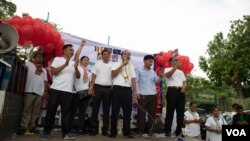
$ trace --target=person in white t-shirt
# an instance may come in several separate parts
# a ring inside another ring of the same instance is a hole
[[[231,118],[229,122],[227,123],[231,125],[233,120],[233,116],[237,114],[236,107],[237,109],[238,104],[237,103],[233,103],[235,104],[232,104],[232,111],[230,115],[230,119]]]
[[[78,59],[75,62],[70,60],[70,59],[74,54],[73,46],[71,44],[67,44],[63,46],[63,56],[61,57],[55,57],[51,65],[51,73],[53,76],[53,81],[50,90],[48,102],[48,106],[45,119],[44,126],[44,131],[42,136],[42,140],[47,140],[52,129],[53,129],[56,111],[59,105],[61,106],[62,120],[61,122],[62,134],[63,139],[75,139],[75,138],[71,133],[69,127],[70,110],[72,101],[73,91],[74,77],[80,78],[80,73],[77,66],[78,66]],[[79,58],[79,54],[76,54],[76,58],[77,58]]]
[[[166,77],[167,81],[166,82],[167,89],[166,100],[167,102],[165,124],[165,134],[166,136],[170,136],[171,134],[171,130],[173,119],[174,112],[176,109],[177,121],[177,125],[175,133],[177,137],[179,135],[182,133],[181,129],[184,125],[183,123],[184,119],[184,115],[185,99],[185,93],[187,85],[186,79],[184,73],[180,70],[178,69],[180,65],[179,61],[177,57],[171,57],[169,61],[171,65],[171,67],[167,68],[165,68],[164,73]]]
[[[131,136],[130,124],[132,108],[132,97],[133,95],[135,99],[137,99],[136,80],[136,76],[134,66],[129,62],[131,54],[128,50],[126,50],[121,53],[122,61],[117,62],[113,64],[112,68],[113,86],[112,105],[111,126],[111,133],[110,138],[115,138],[117,134],[117,125],[118,115],[120,111],[121,107],[123,111],[123,135],[129,138],[133,138],[132,134]]]
[[[90,136],[94,136],[98,134],[99,127],[98,124],[98,115],[101,102],[102,104],[102,108],[103,112],[102,119],[103,120],[102,133],[103,136],[109,136],[108,129],[109,131],[109,115],[111,99],[111,86],[112,82],[111,73],[111,67],[110,54],[109,50],[104,49],[101,53],[102,57],[102,60],[98,61],[94,66],[92,70],[92,77],[90,86],[89,91],[89,93],[93,95],[92,104],[92,112],[90,120],[91,120],[91,126],[92,126],[91,130],[89,134]]]
[[[211,116],[206,120],[205,127],[207,131],[206,137],[206,141],[221,141],[222,139],[222,125],[226,125],[227,124],[225,120],[220,116],[220,109],[217,107],[213,107],[212,110],[212,116]]]
[[[42,101],[42,97],[47,91],[47,73],[45,69],[42,65],[43,58],[43,54],[40,52],[36,52],[34,55],[34,61],[32,62],[27,61],[25,64],[27,68],[27,73],[25,89],[24,105],[23,110],[21,122],[21,129],[25,129],[24,135],[28,135],[31,134],[36,133],[35,127],[36,125],[36,121],[40,113]]]
[[[194,102],[190,102],[189,104],[189,108],[184,114],[184,118],[185,130],[184,134],[188,137],[200,138],[200,124],[202,121],[202,119],[200,118],[198,113],[196,112],[197,108],[197,104]]]
[[[73,96],[72,103],[69,127],[72,132],[73,129],[75,116],[78,109],[79,112],[78,117],[78,122],[76,128],[76,133],[78,133],[80,135],[85,135],[86,133],[85,118],[86,114],[86,110],[88,106],[88,103],[91,97],[88,93],[89,89],[89,85],[91,78],[91,73],[88,71],[89,57],[85,56],[82,56],[80,59],[80,63],[78,67],[78,69],[80,73],[80,78],[75,78],[74,83],[74,87],[76,92]],[[83,48],[86,43],[86,41],[82,41],[83,46],[82,44],[78,49],[77,52],[78,53],[80,54]],[[79,58],[74,58],[77,59]]]

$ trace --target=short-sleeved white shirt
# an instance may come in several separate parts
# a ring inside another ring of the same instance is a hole
[[[89,82],[91,79],[91,72],[87,70],[88,76],[88,80],[83,80],[84,72],[84,70],[82,66],[78,66],[78,69],[80,73],[80,77],[78,80],[75,76],[74,86],[76,91],[88,90],[89,88]]]
[[[26,79],[25,92],[35,93],[41,96],[44,94],[44,82],[47,81],[47,73],[45,69],[46,68],[42,68],[43,72],[39,75],[35,74],[36,68],[35,64],[27,61],[28,62],[25,62],[26,67],[27,65],[28,70]]]
[[[112,66],[111,62],[105,63],[101,60],[102,61],[98,61],[94,66],[92,70],[92,73],[96,75],[95,84],[97,84],[105,86],[111,86],[112,82],[111,71],[111,66]]]
[[[68,66],[63,69],[62,71],[55,75],[53,75],[53,81],[51,87],[51,88],[56,90],[68,92],[72,93],[73,91],[73,87],[75,74],[74,61],[69,61],[69,62]],[[55,57],[51,65],[51,67],[57,68],[58,67],[63,66],[61,65],[65,64],[66,60],[64,57]]]
[[[183,82],[186,81],[185,75],[184,74],[181,70],[177,69],[176,69],[174,73],[171,75],[173,76],[167,77],[166,85],[169,87],[173,86],[177,87],[181,87],[183,86]],[[172,70],[174,68],[170,67],[169,68],[165,68],[164,73],[164,74]]]
[[[224,122],[222,118],[221,118],[217,121],[215,120],[213,116],[210,116],[206,121],[205,126],[207,126],[213,129],[218,129],[218,128],[222,129],[222,125],[226,124],[225,121]],[[214,132],[207,131],[206,140],[209,141],[221,141],[222,139],[222,134],[218,134]]]
[[[188,123],[190,124],[185,124],[185,132],[187,136],[191,137],[195,137],[200,136],[200,124],[194,123]],[[196,112],[192,112],[188,110],[184,113],[184,119],[187,120],[191,120],[200,119],[199,114]]]
[[[128,77],[128,81],[126,78],[125,80],[123,76],[121,73],[117,73],[119,74],[114,78],[113,83],[113,85],[123,86],[128,87],[132,87],[132,82],[131,80],[132,78],[136,78],[136,75],[134,67],[132,64],[133,63],[130,63],[128,64],[122,68],[121,72],[124,72],[123,75],[124,73],[124,76],[130,75]],[[122,62],[117,62],[112,65],[112,70],[115,70],[121,66]]]

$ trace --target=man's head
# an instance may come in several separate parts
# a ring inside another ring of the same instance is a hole
[[[194,102],[190,102],[189,105],[189,109],[191,112],[195,112],[197,109],[197,104]]]
[[[108,62],[110,59],[110,51],[106,49],[105,49],[101,52],[102,58],[102,59],[104,62]]]
[[[236,107],[239,105],[236,103],[235,102],[232,106],[233,111],[236,111]]]
[[[144,66],[149,69],[150,69],[154,61],[154,57],[151,55],[145,55],[144,58]]]
[[[63,47],[63,52],[64,56],[69,57],[71,58],[74,54],[73,45],[71,44],[65,44]]]
[[[177,65],[175,64],[179,63],[179,61],[177,57],[171,57],[169,60],[169,62],[171,65],[172,66]]]
[[[219,117],[220,115],[220,111],[219,107],[213,107],[212,109],[212,113],[214,117]]]
[[[243,112],[243,106],[239,105],[237,105],[236,110],[237,113],[242,114]]]
[[[41,52],[35,52],[34,55],[34,62],[37,63],[42,63],[43,61],[43,53]]]
[[[131,54],[129,50],[124,50],[123,52],[122,50],[121,57],[123,61],[126,60],[130,60],[130,58]]]

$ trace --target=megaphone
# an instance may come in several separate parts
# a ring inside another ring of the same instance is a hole
[[[18,34],[15,28],[14,28],[10,25],[3,23],[0,22],[0,54],[4,54],[9,52],[13,50],[17,46],[19,38]]]

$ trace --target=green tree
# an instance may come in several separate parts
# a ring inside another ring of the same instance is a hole
[[[226,39],[223,37],[223,33],[218,33],[215,35],[213,40],[209,42],[207,51],[208,57],[201,56],[199,61],[199,65],[201,69],[205,72],[212,82],[217,86],[222,86],[227,85],[233,87],[236,92],[236,96],[240,98],[244,98],[244,88],[249,88],[250,80],[250,62],[249,64],[250,56],[250,16],[244,16],[242,20],[237,20],[232,22],[229,32]]]
[[[0,0],[0,19],[3,18],[3,19],[7,19],[11,17],[16,11],[16,5],[13,3],[6,0]]]

